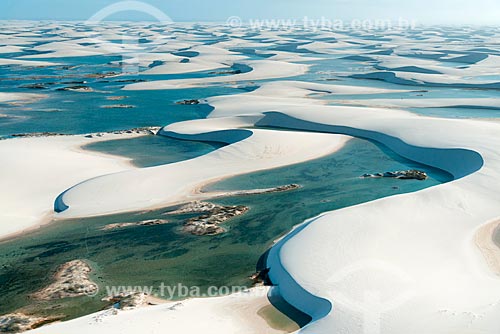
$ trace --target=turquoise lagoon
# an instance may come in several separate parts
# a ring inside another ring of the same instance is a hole
[[[130,139],[125,139],[104,141],[86,145],[83,149],[121,156],[131,157],[133,159],[132,163],[138,167],[151,167],[190,159],[212,152],[213,150],[224,146],[225,144],[214,142],[205,142],[182,140],[161,136],[148,135]]]
[[[107,304],[99,299],[106,295],[106,286],[147,286],[158,287],[162,284],[174,286],[180,283],[186,286],[199,286],[204,293],[211,286],[248,286],[252,283],[248,278],[254,271],[259,258],[271,245],[274,240],[305,220],[321,213],[393,195],[416,191],[450,181],[450,176],[443,172],[403,159],[382,146],[360,139],[353,139],[337,153],[315,160],[277,169],[230,178],[209,186],[206,190],[233,190],[263,188],[295,183],[303,187],[297,190],[281,193],[220,198],[215,203],[226,205],[246,205],[251,209],[248,213],[226,223],[227,233],[215,236],[191,236],[180,231],[183,222],[193,215],[175,216],[165,215],[169,208],[148,212],[140,212],[84,219],[57,221],[38,231],[14,240],[0,243],[0,288],[3,292],[0,313],[8,313],[19,309],[71,318],[99,310]],[[28,295],[47,285],[58,265],[74,259],[87,259],[95,269],[94,280],[100,285],[100,294],[95,297],[82,297],[51,302],[34,302]],[[172,140],[151,136],[143,142],[133,139],[124,140],[134,144],[121,143],[120,147],[128,147],[127,153],[123,149],[119,152],[134,159],[136,164],[155,165],[167,161],[160,153],[160,146],[152,149],[157,160],[144,161],[144,150],[149,150],[151,141]],[[417,168],[428,171],[430,178],[426,181],[386,179],[361,179],[360,174]],[[170,223],[158,226],[132,227],[108,231],[99,230],[109,223],[132,222],[158,218],[168,219]],[[200,144],[190,146],[192,156],[203,154],[208,147]],[[170,148],[166,145],[164,153],[168,156]],[[181,297],[173,294],[172,299]]]
[[[228,205],[247,205],[250,209],[248,213],[226,223],[227,233],[215,236],[198,237],[182,233],[179,228],[190,215],[178,216],[164,215],[172,208],[83,219],[58,221],[20,238],[0,243],[0,315],[22,309],[29,313],[63,316],[67,319],[97,311],[107,305],[100,300],[106,293],[106,286],[146,286],[173,285],[200,286],[205,292],[210,286],[251,285],[249,278],[259,259],[277,238],[287,233],[294,226],[322,212],[339,209],[388,196],[411,192],[438,185],[451,179],[446,173],[403,159],[383,146],[360,139],[353,139],[337,153],[318,159],[287,167],[230,178],[209,186],[207,190],[234,190],[263,188],[295,183],[302,185],[300,189],[282,193],[220,198],[213,202]],[[182,105],[175,103],[185,99],[202,99],[213,96],[244,93],[269,80],[174,90],[148,91],[122,91],[122,87],[130,83],[147,80],[209,77],[229,74],[223,70],[207,71],[178,75],[130,75],[117,77],[99,75],[119,71],[121,57],[109,56],[45,59],[63,64],[47,67],[0,66],[0,91],[45,94],[45,98],[33,103],[0,103],[0,138],[20,133],[47,132],[74,134],[120,130],[148,126],[163,126],[180,121],[205,118],[213,108],[205,104]],[[259,55],[254,48],[233,49],[252,59],[267,59],[275,50],[290,51],[321,58],[313,63],[308,74],[280,80],[295,80],[409,90],[408,92],[376,95],[376,98],[441,98],[494,97],[497,91],[484,89],[467,89],[452,87],[431,87],[424,85],[399,85],[391,82],[352,77],[356,74],[377,71],[374,62],[367,59],[316,54],[297,47],[303,42],[291,42],[276,46],[263,46]],[[218,148],[221,144],[183,141],[157,136],[147,136],[138,138],[89,144],[86,149],[131,157],[137,166],[146,167],[175,162],[206,154]],[[74,259],[86,259],[94,268],[93,279],[100,285],[100,293],[94,297],[81,297],[48,302],[36,302],[29,295],[46,286],[59,265]],[[481,109],[475,107],[449,108],[414,108],[409,111],[425,115],[459,118],[500,118],[499,108]],[[431,177],[425,181],[386,179],[360,179],[361,174],[408,169],[424,169]],[[167,225],[132,227],[108,231],[101,231],[102,226],[113,223],[133,222],[157,218],[168,219]],[[342,105],[352,99],[371,99],[375,96],[317,95],[332,104]],[[362,47],[374,53],[391,54],[392,50],[379,45]],[[58,89],[80,85],[92,88],[90,92],[62,91]],[[256,42],[264,42],[268,39],[251,33],[243,38]],[[287,34],[288,39],[314,38],[315,34]],[[197,53],[184,50],[176,53],[188,61]],[[212,44],[225,39],[210,35],[201,43]],[[29,51],[18,54],[2,54],[3,58],[27,55]],[[102,108],[119,104],[129,105],[134,108]],[[250,69],[237,65],[232,70],[245,72]],[[496,232],[496,240],[500,245],[500,232]],[[415,32],[415,41],[424,38]],[[382,40],[383,36],[375,36],[374,40]]]
[[[49,132],[68,134],[78,134],[130,129],[135,127],[160,126],[187,120],[205,118],[213,108],[206,104],[184,105],[176,103],[185,99],[196,99],[201,100],[213,96],[235,94],[245,92],[248,88],[235,88],[227,86],[214,86],[206,88],[194,88],[174,90],[144,91],[126,91],[120,90],[127,84],[149,80],[207,77],[227,74],[217,71],[198,72],[181,75],[126,75],[106,77],[94,77],[103,74],[120,72],[120,67],[110,65],[107,61],[119,61],[120,57],[80,57],[83,58],[58,58],[52,61],[66,63],[66,65],[38,68],[14,66],[0,66],[0,91],[5,92],[42,94],[46,97],[32,103],[0,103],[0,138],[22,133]],[[84,86],[93,90],[88,92],[62,91],[60,90],[75,86]],[[109,108],[118,105],[132,106],[132,108]],[[243,65],[234,67],[242,72],[247,70]],[[32,85],[40,85],[35,90]],[[112,100],[119,96],[121,100]]]

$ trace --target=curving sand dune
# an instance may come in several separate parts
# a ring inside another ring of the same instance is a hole
[[[236,138],[240,141],[206,156],[172,165],[108,176],[88,181],[73,188],[62,197],[68,209],[57,216],[61,217],[75,217],[144,208],[189,197],[190,190],[196,183],[226,175],[288,164],[330,152],[344,140],[333,133],[369,138],[383,143],[403,156],[447,171],[456,177],[455,181],[414,193],[391,197],[323,214],[308,221],[279,242],[271,251],[268,261],[272,281],[278,285],[276,292],[291,304],[312,316],[314,321],[302,329],[300,333],[360,333],[366,330],[380,330],[384,333],[449,333],[450,328],[466,329],[470,332],[497,333],[500,329],[498,318],[500,310],[500,282],[475,243],[475,235],[480,227],[498,217],[500,154],[500,124],[469,120],[448,120],[418,116],[406,111],[369,108],[330,106],[306,102],[315,91],[312,87],[296,85],[289,103],[277,103],[285,87],[275,83],[258,93],[227,96],[217,100],[213,118],[171,125],[163,131],[170,135],[207,139]],[[230,105],[247,105],[244,117],[228,117]],[[311,131],[306,133],[255,129],[242,130],[252,125]],[[226,117],[215,118],[218,112]],[[217,110],[217,103],[221,103],[221,110]],[[116,197],[116,193],[129,195]]]
[[[192,299],[180,302],[175,302],[127,311],[115,311],[109,310],[61,323],[51,325],[28,332],[33,334],[54,333],[86,334],[90,331],[94,333],[118,333],[122,334],[151,333],[165,333],[165,331],[176,333],[196,333],[213,334],[228,333],[251,334],[275,334],[288,333],[284,330],[271,328],[263,317],[258,314],[260,310],[269,305],[266,294],[268,288],[260,288],[252,289],[250,293],[244,293],[221,297]]]
[[[31,67],[42,67],[55,66],[60,64],[54,62],[38,61],[26,60],[18,59],[14,59],[0,58],[0,65],[15,65]]]
[[[86,138],[82,136],[65,136],[9,139],[0,141],[0,154],[3,158],[0,167],[1,183],[4,190],[0,196],[0,239],[11,237],[32,229],[37,228],[50,220],[53,213],[54,198],[58,196],[61,192],[84,179],[95,177],[103,174],[116,172],[134,168],[126,158],[99,154],[80,150],[79,147],[92,142],[115,139],[125,136],[129,137],[132,135],[113,135],[109,134],[102,137]]]
[[[81,152],[78,147],[89,141],[81,136],[19,139],[0,141],[0,175],[4,192],[0,200],[0,237],[42,224],[41,218],[52,217],[52,205],[57,196],[55,217],[60,219],[148,209],[203,198],[196,190],[202,185],[229,176],[298,163],[334,152],[353,136],[379,141],[404,157],[448,171],[455,181],[414,193],[390,197],[312,217],[277,242],[267,257],[270,278],[277,285],[270,290],[313,318],[311,323],[297,332],[349,334],[365,333],[404,334],[500,333],[500,299],[499,248],[491,241],[500,216],[500,123],[469,120],[454,120],[420,116],[397,108],[467,105],[496,108],[499,100],[479,92],[476,99],[456,98],[453,92],[434,99],[392,100],[383,97],[367,100],[353,99],[349,102],[365,107],[332,106],[314,97],[339,94],[359,95],[401,92],[396,90],[287,81],[259,83],[260,88],[248,93],[208,98],[208,103],[216,108],[207,119],[173,124],[162,129],[161,134],[184,139],[223,141],[231,144],[204,156],[174,164],[135,170],[124,159]],[[97,55],[130,55],[125,63],[138,61],[143,67],[165,61],[144,74],[174,74],[228,67],[237,61],[252,67],[251,72],[217,77],[142,82],[126,86],[125,90],[178,89],[291,77],[306,74],[312,65],[306,62],[317,58],[343,60],[325,71],[326,78],[355,84],[367,79],[384,81],[383,87],[407,86],[488,89],[500,88],[498,32],[464,29],[462,37],[443,28],[379,32],[374,35],[365,31],[319,32],[316,36],[266,29],[254,35],[250,30],[211,26],[192,30],[175,28],[155,31],[145,27],[133,27],[150,40],[145,49],[105,42],[121,38],[119,25],[109,25],[94,30],[96,38],[65,25],[58,35],[41,39],[41,33],[12,31],[1,38],[3,51],[42,51],[13,59],[0,59],[0,65],[49,66],[56,64],[35,59]],[[103,312],[39,329],[36,333],[135,333],[139,332],[274,333],[256,314],[259,306],[267,305],[263,297],[234,296],[195,300],[126,312]],[[257,48],[256,55],[274,54],[262,60],[250,60],[246,54],[227,50],[234,47]],[[187,63],[184,56],[164,53],[187,50],[196,53]],[[222,38],[217,44],[205,45],[207,36],[201,30]],[[313,58],[300,53],[309,50],[316,53]],[[13,97],[0,94],[0,103]],[[57,28],[57,23],[46,23],[45,28]],[[26,101],[27,94],[15,97]]]
[[[36,101],[42,99],[46,97],[47,96],[43,94],[23,93],[12,93],[0,92],[0,103],[28,103]]]
[[[230,176],[289,165],[320,157],[331,153],[341,148],[349,137],[337,135],[279,131],[234,129],[235,125],[252,125],[239,119],[228,118],[192,121],[166,127],[162,132],[182,139],[191,139],[234,143],[206,155],[193,159],[172,164],[135,170],[103,176],[82,183],[66,191],[60,199],[60,211],[55,218],[84,217],[121,212],[125,212],[162,207],[202,198],[193,192],[201,185]],[[174,133],[187,126],[190,132],[186,133]],[[117,192],[124,196],[116,196]],[[200,131],[193,134],[192,131]]]

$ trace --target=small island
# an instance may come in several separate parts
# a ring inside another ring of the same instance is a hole
[[[128,98],[128,96],[125,96],[122,95],[118,96],[110,96],[106,97],[107,100],[112,101],[117,101],[122,100]]]
[[[123,292],[117,295],[111,296],[107,296],[101,300],[110,303],[113,309],[126,310],[131,310],[136,308],[149,306],[162,304],[166,302],[166,301],[153,296],[146,294],[148,293],[131,291],[129,292]]]
[[[128,134],[149,135],[156,135],[161,128],[162,127],[155,127],[151,126],[153,127],[144,127],[136,128],[125,130],[112,131],[108,132],[100,133],[89,134],[84,137],[88,138],[101,137],[105,134],[112,134],[117,135]]]
[[[187,99],[189,100],[184,100],[176,102],[176,104],[183,105],[196,105],[202,103],[199,100],[195,99]]]
[[[201,192],[205,195],[213,199],[214,198],[227,197],[240,196],[257,195],[275,193],[290,191],[299,189],[301,186],[297,184],[291,184],[287,185],[279,186],[276,187],[259,189],[241,190],[232,191],[212,192],[205,192],[207,193]]]
[[[51,300],[84,296],[94,296],[98,291],[98,285],[90,280],[91,266],[82,260],[75,260],[66,263],[60,266],[54,276],[55,282],[54,282],[45,288],[33,294],[32,297],[39,300]]]
[[[74,86],[70,86],[56,89],[58,91],[65,91],[82,92],[94,92],[94,91],[91,87],[82,85],[78,85]]]
[[[390,172],[371,174],[365,174],[361,177],[364,178],[385,178],[406,179],[411,179],[420,180],[422,181],[427,179],[428,177],[427,173],[417,170],[409,170],[407,171],[400,171]]]
[[[173,215],[195,213],[204,213],[204,214],[187,220],[183,226],[182,231],[188,233],[199,236],[206,235],[215,235],[227,232],[226,229],[219,225],[231,219],[245,214],[250,209],[244,205],[234,206],[224,206],[208,202],[198,201],[194,201],[181,206],[176,210],[163,213],[167,215]],[[271,188],[229,191],[204,193],[205,196],[214,199],[224,197],[241,196],[265,194],[289,191],[299,189],[301,185],[295,184],[290,184]]]
[[[161,128],[162,127],[142,127],[140,128],[135,128],[126,130],[122,130],[112,131],[100,133],[95,133],[84,135],[85,138],[89,138],[102,137],[106,134],[110,134],[119,135],[126,134],[149,135],[156,135]],[[24,138],[31,138],[48,137],[65,136],[69,136],[68,134],[52,132],[32,132],[30,133],[16,133],[11,135],[11,137]]]
[[[134,105],[122,104],[116,104],[114,105],[104,105],[100,107],[103,109],[132,109],[136,107]]]
[[[177,214],[198,213],[205,212],[205,214],[192,218],[188,219],[184,225],[181,231],[199,236],[206,235],[217,235],[226,232],[226,229],[220,226],[219,225],[229,220],[244,214],[250,209],[245,206],[223,206],[206,202],[195,201],[188,204],[178,209],[178,210],[166,213],[172,215]]]

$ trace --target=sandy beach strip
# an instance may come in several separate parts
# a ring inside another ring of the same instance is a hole
[[[152,334],[169,332],[176,333],[232,334],[280,334],[290,332],[291,329],[299,329],[290,321],[283,329],[273,328],[268,325],[273,320],[264,318],[262,310],[269,308],[270,304],[267,298],[268,287],[257,287],[246,292],[220,297],[191,299],[154,306],[140,308],[127,311],[107,310],[65,322],[52,324],[29,332],[35,334],[69,333],[74,334],[86,334],[90,332],[97,334],[115,333],[128,334],[133,334],[146,332]]]

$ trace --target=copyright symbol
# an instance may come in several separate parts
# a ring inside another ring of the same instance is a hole
[[[90,285],[85,288],[83,293],[87,296],[89,297],[93,297],[97,296],[99,292],[99,288],[98,285],[97,285],[91,284],[93,285]]]
[[[242,20],[240,17],[236,16],[232,16],[228,18],[226,22],[226,25],[231,28],[240,28],[242,25]]]

